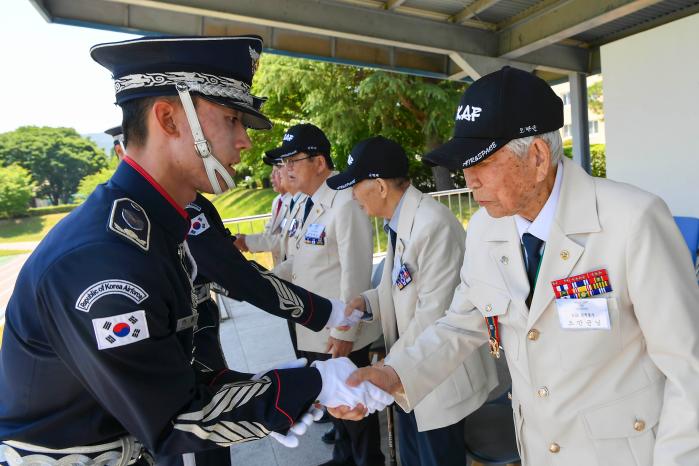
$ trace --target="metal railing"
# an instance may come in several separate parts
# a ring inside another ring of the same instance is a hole
[[[478,206],[473,200],[472,193],[470,188],[463,188],[459,189],[449,190],[428,193],[435,199],[443,204],[452,211],[452,212],[465,228],[472,214],[477,210]],[[243,217],[224,219],[223,222],[234,235],[241,234],[257,234],[263,232],[266,222],[271,218],[271,214],[263,214]],[[387,238],[383,228],[383,219],[375,217],[373,217],[374,237],[374,256],[380,256],[385,254],[385,247]],[[270,255],[267,253],[251,253],[252,258],[259,262]]]

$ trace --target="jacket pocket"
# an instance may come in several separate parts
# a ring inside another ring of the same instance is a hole
[[[662,407],[665,380],[663,379],[625,397],[606,404],[585,410],[582,415],[583,421],[600,461],[614,458],[619,465],[648,466],[652,465],[656,431]]]
[[[517,333],[512,325],[508,325],[512,317],[510,315],[511,300],[509,295],[506,291],[484,283],[479,281],[473,281],[469,290],[469,298],[474,306],[477,308],[484,318],[493,317],[498,317],[498,324],[500,336],[500,342],[508,358],[518,359],[519,347],[519,343]]]

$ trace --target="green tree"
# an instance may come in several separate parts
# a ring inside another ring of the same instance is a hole
[[[593,84],[588,87],[588,108],[593,112],[598,115],[604,115],[603,104],[603,83],[604,82],[600,81]]]
[[[98,185],[102,184],[108,181],[114,173],[119,162],[118,158],[116,156],[112,156],[108,161],[108,166],[95,173],[85,176],[80,182],[74,197],[75,197],[76,202],[84,202]]]
[[[466,84],[394,73],[377,70],[284,57],[265,55],[255,80],[254,92],[269,98],[262,110],[276,123],[272,132],[252,132],[253,148],[244,155],[239,176],[250,175],[261,178],[268,176],[270,170],[262,165],[261,156],[263,151],[279,145],[281,136],[288,126],[304,121],[312,122],[324,130],[333,144],[333,155],[340,169],[345,167],[348,154],[353,145],[361,139],[380,134],[396,140],[403,145],[410,159],[410,175],[422,190],[446,189],[453,186],[453,177],[445,170],[431,170],[420,161],[420,156],[441,143],[449,137],[453,127],[453,113]],[[432,175],[438,175],[436,183]]]
[[[29,171],[38,188],[37,196],[49,198],[54,205],[69,202],[81,179],[104,168],[107,164],[104,152],[92,140],[81,137],[74,129],[27,126],[8,133],[0,134],[0,167],[16,163]]]
[[[5,218],[26,215],[35,187],[29,172],[20,166],[15,164],[5,167],[0,167],[0,217]]]

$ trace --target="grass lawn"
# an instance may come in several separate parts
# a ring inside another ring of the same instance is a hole
[[[236,188],[224,194],[216,197],[212,200],[222,219],[271,213],[271,204],[277,193],[270,189],[252,189]]]
[[[10,256],[29,253],[32,251],[28,250],[8,250],[0,249],[0,258]]]
[[[13,219],[6,219],[0,220],[0,243],[35,241],[41,240],[55,224],[68,214],[66,213],[57,213],[40,216],[36,216]]]

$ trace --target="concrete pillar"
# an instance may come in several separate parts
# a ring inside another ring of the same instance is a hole
[[[577,163],[582,166],[587,173],[591,173],[591,161],[589,140],[587,90],[586,75],[582,73],[570,73],[569,77],[571,104],[572,133],[573,149],[573,160]]]

